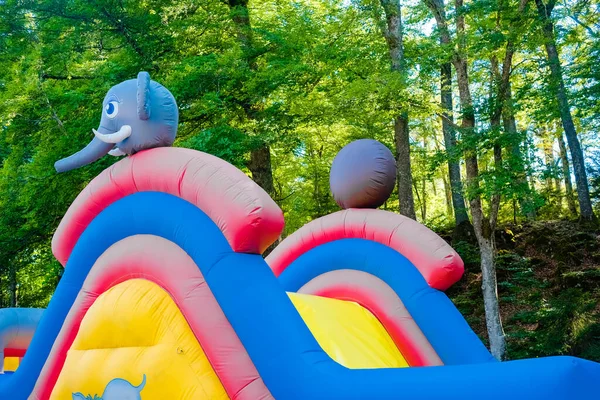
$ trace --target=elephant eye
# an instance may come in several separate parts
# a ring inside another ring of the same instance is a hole
[[[106,116],[109,118],[114,118],[117,116],[118,112],[118,102],[116,101],[110,101],[105,107]]]

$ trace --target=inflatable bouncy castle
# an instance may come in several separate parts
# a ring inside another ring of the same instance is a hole
[[[32,308],[5,308],[0,310],[0,374],[8,374],[14,372],[18,367],[27,350],[44,310]]]
[[[64,267],[64,274],[17,371],[11,375],[0,375],[0,399],[21,400],[95,400],[235,399],[239,400],[292,399],[412,399],[594,399],[600,392],[600,364],[571,357],[555,357],[505,362],[496,362],[443,291],[462,278],[463,264],[456,252],[432,231],[415,221],[379,208],[394,187],[395,163],[386,147],[372,140],[355,141],[342,150],[331,167],[331,189],[342,210],[313,221],[283,240],[265,260],[261,254],[279,238],[284,226],[284,214],[272,199],[243,172],[219,158],[195,150],[155,146],[154,133],[161,131],[164,116],[152,102],[169,105],[170,97],[163,88],[142,74],[105,98],[101,133],[95,130],[96,152],[85,150],[57,163],[57,170],[64,171],[82,166],[109,152],[128,155],[93,179],[74,201],[56,230],[51,249]],[[134,149],[125,142],[147,132],[150,141]],[[162,143],[171,141],[169,135],[160,135]]]

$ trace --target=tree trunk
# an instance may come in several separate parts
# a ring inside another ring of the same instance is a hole
[[[532,165],[536,162],[537,158],[535,145],[533,145],[527,144],[526,152],[526,156],[529,164]],[[534,192],[536,188],[537,178],[533,175],[535,174],[528,174],[529,184],[529,185]]]
[[[442,172],[442,179],[444,186],[445,199],[446,207],[446,212],[448,216],[449,217],[450,217],[454,214],[452,200],[453,202],[452,194],[452,190],[448,181],[448,180],[444,174]]]
[[[251,158],[247,166],[252,175],[252,179],[271,196],[275,195],[273,189],[274,187],[273,182],[272,167],[270,155],[270,147],[266,144],[256,149],[251,151]],[[268,164],[260,164],[260,162],[268,162]]]
[[[493,147],[494,163],[494,173],[497,175],[502,173],[502,149],[500,143],[501,127],[500,129],[501,119],[501,114],[493,112],[491,116],[490,124],[495,138]],[[491,60],[490,102],[493,105],[497,85],[502,84],[498,62],[496,57],[492,55]],[[490,224],[495,227],[501,203],[500,188],[494,188],[490,204]]]
[[[516,41],[517,37],[514,35],[509,35],[507,40],[501,72],[495,55],[492,60],[496,63],[493,67],[496,80],[496,85],[497,91],[495,101],[493,104],[491,120],[500,126],[500,119],[502,118],[504,129],[504,134],[508,139],[509,144],[508,153],[512,156],[509,159],[509,168],[512,180],[515,184],[514,189],[516,193],[519,193],[519,202],[523,213],[529,219],[535,219],[535,212],[525,172],[523,156],[521,152],[514,112],[510,77],[511,77],[513,57],[516,50]],[[518,17],[513,22],[514,25],[524,22],[518,18],[523,15],[529,0],[520,0],[518,7]],[[503,11],[502,0],[499,0],[499,10],[496,22],[496,28],[499,34],[501,31],[500,23],[501,17],[500,13]]]
[[[9,274],[9,307],[17,307],[17,273],[16,266],[12,263],[11,263],[8,270]]]
[[[250,161],[247,165],[251,172],[253,180],[269,194],[273,194],[274,190],[271,162],[270,150],[268,146],[264,146],[252,151]]]
[[[558,105],[558,109],[571,154],[577,189],[581,219],[585,221],[591,221],[595,220],[590,198],[587,176],[585,169],[584,158],[579,139],[576,132],[571,113],[567,94],[563,78],[561,65],[554,35],[554,26],[550,16],[555,3],[544,4],[543,0],[535,0],[539,16],[542,23],[542,29],[545,41],[544,42],[552,79],[552,86]]]
[[[554,175],[554,186],[555,190],[554,194],[556,198],[557,204],[557,206],[561,213],[562,215],[562,207],[563,201],[562,197],[561,183],[558,175]]]
[[[422,213],[421,211],[422,217],[422,222],[424,223],[426,222],[427,212],[427,187],[426,189],[427,183],[427,177],[424,173],[421,180],[422,192],[422,200],[421,205]],[[427,144],[427,139],[428,138],[424,137],[423,142],[423,147],[425,151],[427,151],[428,143]]]
[[[416,220],[413,193],[412,189],[413,183],[410,155],[410,148],[408,120],[404,114],[395,118],[395,143],[397,155],[397,167],[398,177],[397,181],[400,212],[403,215]]]
[[[557,164],[554,155],[554,136],[555,129],[549,129],[546,127],[542,132],[542,139],[544,155],[544,159],[546,170],[546,189],[548,197],[548,201],[550,205],[560,208],[561,207],[560,188],[560,183],[558,177],[558,172],[556,169]]]
[[[426,185],[427,181],[425,177],[423,177],[422,182],[423,201],[422,202],[422,218],[424,224],[426,222],[427,212],[427,198]]]
[[[567,203],[570,214],[573,218],[577,216],[577,209],[574,198],[573,194],[573,190],[571,180],[570,170],[565,143],[563,137],[562,132],[557,132],[557,139],[558,143],[564,182]]]
[[[456,69],[462,118],[461,129],[467,143],[472,143],[465,153],[467,180],[467,192],[470,198],[469,202],[473,225],[480,249],[482,274],[484,278],[482,282],[486,315],[486,322],[492,354],[499,360],[503,359],[506,347],[505,338],[500,316],[494,260],[495,252],[493,237],[494,226],[490,226],[490,221],[484,218],[479,183],[479,172],[475,134],[475,117],[469,85],[468,70],[464,38],[465,24],[462,12],[463,0],[455,0],[458,49],[453,51],[452,58],[452,63]],[[443,0],[424,0],[427,6],[432,10],[444,45],[448,45],[452,42],[448,27]]]
[[[461,174],[456,145],[456,134],[453,128],[452,72],[451,63],[446,63],[441,66],[441,103],[443,110],[442,125],[445,148],[449,157],[448,162],[448,167],[453,209],[454,209],[455,222],[456,228],[463,227],[470,224],[463,195],[463,191],[461,179]]]
[[[554,156],[554,140],[552,140],[553,163],[552,167],[553,171],[553,177],[554,181],[555,193],[557,205],[562,215],[562,209],[563,199],[561,187],[561,183],[558,168],[558,160]],[[553,132],[556,137],[556,123],[553,127]]]
[[[232,20],[237,28],[236,35],[244,53],[245,61],[252,72],[257,70],[257,65],[255,57],[253,53],[254,49],[252,32],[248,6],[248,0],[227,0],[231,13]],[[270,148],[266,142],[264,144],[252,150],[250,160],[247,166],[251,173],[253,180],[267,192],[271,197],[274,193],[274,189],[271,160],[270,155]],[[250,99],[243,99],[242,104],[247,119],[256,120],[256,115],[255,108]]]
[[[394,134],[397,157],[398,183],[398,192],[400,213],[412,219],[416,219],[413,194],[413,184],[410,155],[410,141],[408,119],[407,113],[403,111],[395,118],[394,125]],[[380,0],[381,5],[384,10],[386,17],[386,25],[381,24],[384,37],[387,43],[391,62],[391,70],[404,76],[403,32],[403,28],[401,16],[401,8],[399,0]]]
[[[248,0],[228,0],[228,3],[231,13],[232,20],[236,27],[236,34],[237,38],[240,43],[245,54],[246,61],[254,61],[251,55],[253,47],[253,38],[248,7]],[[255,62],[251,68],[254,69],[256,68]]]
[[[512,91],[510,83],[508,81],[506,89],[502,116],[505,133],[511,136],[515,136],[517,134],[517,130],[516,121],[514,113],[514,108],[512,96]],[[522,156],[518,141],[516,140],[511,140],[512,145],[511,147],[511,151],[516,158],[520,161],[522,161]]]
[[[461,125],[464,126],[465,122],[465,116],[468,120],[469,109],[472,115],[472,107],[465,107],[466,104],[473,104],[470,101],[470,94],[468,90],[468,76],[465,75],[466,71],[466,62],[462,57],[461,53],[453,50],[451,56],[451,62],[457,73],[462,117],[462,121]],[[425,4],[429,7],[433,14],[437,24],[438,29],[440,33],[440,41],[443,47],[450,47],[452,41],[446,18],[445,9],[443,0],[424,0]],[[472,237],[470,234],[473,228],[468,219],[457,227],[454,232],[453,239],[470,241]],[[472,121],[474,127],[474,115]],[[467,96],[469,100],[467,103]]]
[[[501,323],[494,265],[495,249],[493,241],[493,232],[494,228],[484,216],[479,185],[479,172],[475,131],[475,115],[469,85],[468,69],[464,39],[465,23],[462,12],[463,0],[455,0],[456,16],[456,25],[458,48],[453,54],[452,61],[457,73],[457,77],[462,116],[461,127],[467,143],[471,143],[465,154],[467,181],[467,189],[470,198],[469,202],[473,225],[479,246],[481,255],[482,281],[486,314],[486,322],[492,354],[499,360],[503,359],[505,351],[505,338]],[[426,0],[427,5],[432,9],[444,44],[449,44],[451,40],[442,0]]]
[[[553,184],[554,166],[554,158],[552,146],[554,141],[549,137],[549,133],[547,127],[542,131],[542,143],[544,155],[545,170],[546,176],[545,183],[548,196],[549,203],[553,204],[553,196],[554,188]]]
[[[482,276],[482,287],[484,298],[487,331],[490,339],[490,349],[493,355],[500,361],[504,358],[506,346],[504,333],[501,322],[497,292],[495,264],[494,265],[495,249],[493,241],[493,233],[495,226],[490,226],[490,221],[484,218],[479,183],[479,174],[476,145],[467,150],[466,159],[467,184],[470,195],[470,207],[474,229],[480,249]],[[465,131],[465,136],[471,136],[470,140],[474,142],[475,119],[469,86],[466,60],[462,57],[458,64],[459,70],[457,74],[463,113],[462,127]],[[457,11],[462,7],[462,0],[457,0]]]
[[[506,350],[506,342],[499,310],[499,302],[498,298],[495,259],[496,250],[492,232],[492,235],[479,241],[481,259],[482,275],[482,287],[487,328],[490,347],[492,354],[496,359],[501,360],[504,358]]]
[[[417,201],[416,204],[420,211],[422,220],[423,220],[423,214],[422,201],[421,196],[419,192],[419,188],[416,181],[413,181],[413,188],[416,198]]]
[[[527,176],[525,168],[525,158],[521,150],[521,142],[518,138],[518,132],[514,112],[511,86],[509,81],[506,88],[506,93],[504,103],[503,122],[505,133],[510,139],[511,146],[509,152],[512,157],[512,161],[509,166],[513,176],[516,187],[514,189],[519,195],[518,199],[521,211],[529,221],[535,219],[536,215],[532,197],[532,191],[527,180]]]

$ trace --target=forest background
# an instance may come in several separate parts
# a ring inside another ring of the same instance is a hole
[[[442,235],[459,251],[466,263],[466,276],[448,293],[496,357],[506,359],[569,353],[600,362],[600,233],[596,216],[600,210],[600,6],[599,0],[334,0],[95,0],[0,0],[0,306],[46,307],[63,271],[49,250],[52,234],[72,201],[88,182],[117,159],[109,156],[89,166],[60,175],[53,170],[54,162],[86,146],[100,118],[103,97],[110,87],[144,70],[173,93],[181,110],[177,145],[211,153],[244,170],[277,201],[287,218],[283,238],[313,219],[338,210],[329,190],[329,167],[338,150],[354,139],[373,138],[387,145],[397,158],[398,186],[383,208],[416,219]]]

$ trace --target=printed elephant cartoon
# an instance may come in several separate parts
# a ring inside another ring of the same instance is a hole
[[[91,142],[83,149],[76,153],[55,163],[55,168],[59,173],[78,168],[96,161],[108,153],[113,156],[132,155],[141,150],[172,145],[176,135],[178,123],[178,109],[175,99],[169,90],[151,79],[147,72],[140,72],[136,79],[128,80],[114,86],[109,90],[103,101],[103,112],[98,130],[92,129],[95,136]]]
[[[141,392],[145,386],[146,382],[146,376],[145,373],[139,386],[134,386],[125,380],[118,378],[109,382],[100,398],[96,396],[87,396],[87,397],[80,393],[73,393],[72,400],[141,400]]]

